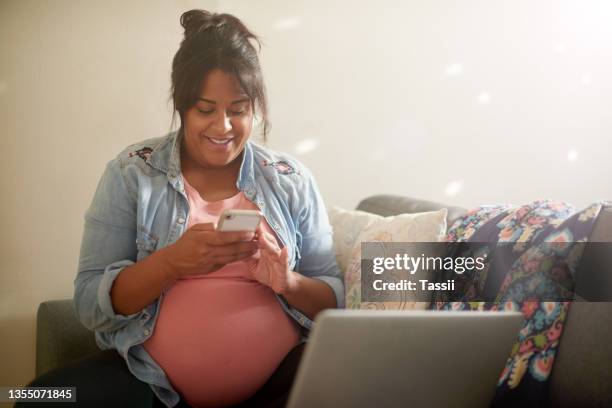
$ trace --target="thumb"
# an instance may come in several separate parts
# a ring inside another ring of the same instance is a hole
[[[283,262],[286,265],[288,265],[289,259],[288,249],[287,246],[284,246],[281,250],[280,258],[282,263]]]

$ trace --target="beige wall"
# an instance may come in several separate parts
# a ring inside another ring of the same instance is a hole
[[[166,132],[171,124],[168,104],[169,66],[180,39],[179,16],[182,11],[199,6],[234,12],[264,38],[262,59],[272,107],[271,146],[297,155],[314,171],[327,203],[351,207],[368,194],[392,192],[467,206],[495,202],[524,202],[544,196],[584,205],[598,198],[612,198],[611,164],[612,96],[612,4],[608,1],[532,0],[398,1],[379,2],[335,1],[88,1],[49,1],[0,1],[0,144],[1,216],[0,297],[0,385],[20,385],[32,378],[34,367],[34,318],[37,305],[43,300],[71,297],[84,213],[105,163],[127,144]]]
[[[207,8],[215,5],[213,1],[55,1],[0,1],[0,122],[2,126],[0,141],[1,218],[0,297],[0,385],[18,385],[26,383],[34,375],[35,311],[42,300],[71,297],[81,235],[83,216],[105,164],[125,146],[142,139],[163,134],[171,128],[168,98],[170,63],[182,35],[178,20],[181,12],[196,7]]]
[[[466,206],[497,202],[523,203],[539,198],[561,199],[583,206],[596,199],[612,197],[612,161],[608,160],[612,145],[612,114],[612,2],[605,0],[425,0],[343,1],[219,0],[219,8],[242,16],[264,39],[264,67],[272,104],[273,124],[272,146],[296,153],[316,144],[317,148],[300,156],[318,177],[327,202],[351,207],[367,194],[391,192]]]

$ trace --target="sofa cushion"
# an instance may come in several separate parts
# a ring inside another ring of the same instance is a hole
[[[357,210],[368,212],[384,216],[388,216],[406,213],[415,213],[431,211],[436,211],[446,207],[448,212],[447,217],[447,226],[450,228],[453,222],[468,211],[462,207],[450,206],[435,202],[411,198],[410,197],[391,195],[374,195],[363,200],[357,205]]]
[[[446,231],[446,220],[447,212],[444,208],[440,210],[413,214],[403,214],[387,217],[379,217],[371,221],[359,235],[352,250],[345,276],[346,307],[355,309],[364,308],[386,308],[406,310],[411,309],[426,309],[430,301],[416,302],[416,296],[408,296],[400,302],[393,300],[386,302],[379,302],[366,304],[362,302],[361,293],[361,242],[438,242],[443,241]],[[423,276],[414,275],[415,279],[428,279],[427,271],[419,271]]]
[[[351,211],[336,207],[331,207],[328,212],[330,222],[333,232],[333,244],[337,262],[342,274],[344,275],[348,266],[352,251],[359,236],[366,226],[375,220],[384,218],[378,215],[362,211]]]

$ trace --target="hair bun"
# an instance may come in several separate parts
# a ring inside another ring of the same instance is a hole
[[[180,19],[180,23],[184,29],[184,35],[185,39],[192,38],[212,28],[218,29],[222,28],[226,28],[228,33],[234,33],[239,35],[248,40],[253,39],[259,44],[258,38],[251,32],[247,28],[239,19],[232,15],[228,14],[222,14],[212,13],[205,10],[195,9],[183,13]]]
[[[223,19],[220,15],[211,13],[205,10],[194,9],[183,13],[181,17],[180,22],[185,31],[184,34],[185,38],[192,37],[212,27],[221,27],[225,23]]]

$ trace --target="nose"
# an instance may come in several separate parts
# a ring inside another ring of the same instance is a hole
[[[214,121],[212,125],[215,132],[219,135],[224,135],[229,132],[232,128],[230,117],[223,111],[219,111],[219,113],[215,116]]]

